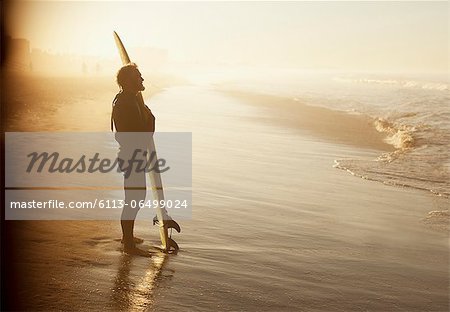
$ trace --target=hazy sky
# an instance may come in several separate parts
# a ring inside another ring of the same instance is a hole
[[[449,19],[449,6],[447,1],[437,2],[112,2],[14,1],[6,14],[10,22],[7,31],[15,37],[29,38],[32,47],[61,53],[98,55],[108,57],[117,57],[112,34],[113,29],[117,31],[127,46],[152,46],[168,49],[171,60],[210,62],[234,62],[261,65],[274,65],[313,68],[337,68],[342,69],[379,70],[446,71],[448,67]]]

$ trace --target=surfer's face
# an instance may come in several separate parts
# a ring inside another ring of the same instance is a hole
[[[141,91],[145,90],[145,88],[143,84],[144,79],[142,77],[141,72],[140,74],[139,70],[136,70],[134,74],[134,79],[133,77],[134,84],[136,87],[137,91]]]
[[[137,92],[145,90],[145,88],[143,84],[144,79],[143,79],[141,74],[138,69],[129,72],[129,75],[126,86],[123,87],[129,91],[138,93]]]

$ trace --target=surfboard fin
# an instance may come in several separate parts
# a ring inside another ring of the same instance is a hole
[[[156,248],[165,253],[172,254],[177,254],[179,250],[179,246],[178,245],[173,239],[169,237],[168,239],[165,247],[163,246],[155,246]]]
[[[168,229],[174,228],[172,229],[175,229],[179,234],[181,231],[181,229],[178,223],[175,221],[171,219],[172,220],[168,220],[164,223],[166,224]]]
[[[164,221],[164,226],[168,229],[174,229],[179,233],[181,232],[181,228],[179,224],[177,222],[170,218],[170,219]],[[153,225],[159,224],[159,222],[157,217],[156,215],[153,219]]]
[[[179,249],[179,247],[177,243],[171,238],[169,236],[168,240],[167,244],[168,244],[166,253],[167,252],[170,253],[177,253]]]
[[[164,252],[167,253],[171,254],[175,254],[178,252],[179,248],[178,244],[169,236],[168,235],[168,230],[170,229],[174,229],[179,233],[181,232],[181,228],[179,224],[166,214],[165,213],[165,218],[163,222],[163,225],[160,224],[158,219],[156,215],[153,219],[153,225],[157,225],[160,226],[160,233],[164,233],[162,237],[167,237],[167,238],[163,244],[159,249]]]

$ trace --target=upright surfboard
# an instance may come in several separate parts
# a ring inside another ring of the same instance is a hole
[[[178,244],[169,236],[169,229],[174,229],[179,233],[181,229],[177,222],[172,219],[168,214],[167,211],[160,203],[164,203],[164,192],[160,173],[153,170],[149,171],[149,176],[152,186],[153,199],[157,200],[156,215],[153,221],[153,224],[157,224],[159,228],[161,242],[161,246],[159,249],[167,253],[176,253],[179,248]],[[114,37],[123,65],[129,64],[131,62],[127,52],[120,38],[116,32],[114,32]],[[156,148],[154,143],[153,136],[149,134],[147,150],[148,151],[147,155],[153,155],[153,162],[157,160]],[[143,117],[142,113],[144,110],[144,102],[141,91],[137,95],[139,114]],[[150,166],[151,169],[154,166]]]

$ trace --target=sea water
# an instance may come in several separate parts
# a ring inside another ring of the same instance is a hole
[[[289,69],[268,69],[264,70],[244,70],[210,75],[208,78],[229,88],[261,94],[269,94],[289,98],[304,104],[342,111],[349,113],[369,116],[373,121],[372,126],[386,135],[385,141],[395,147],[395,152],[381,153],[375,159],[343,158],[335,159],[335,167],[362,178],[381,182],[386,184],[409,187],[429,191],[437,195],[448,197],[450,193],[450,102],[449,77],[444,74],[347,73],[341,72],[293,70]]]
[[[167,261],[153,294],[155,301],[149,311],[189,310],[202,311],[323,311],[390,310],[417,311],[448,308],[447,243],[420,222],[429,211],[441,208],[432,206],[436,197],[438,205],[446,199],[407,188],[402,190],[376,183],[363,183],[332,167],[334,160],[349,157],[354,160],[375,161],[383,152],[323,141],[313,136],[302,135],[293,129],[255,118],[261,110],[255,105],[245,105],[245,99],[231,97],[215,89],[236,88],[253,93],[279,95],[312,105],[319,105],[356,114],[375,112],[378,107],[354,98],[359,86],[318,75],[309,77],[282,73],[278,77],[261,72],[256,75],[242,73],[236,78],[235,73],[218,71],[207,75],[190,76],[194,85],[171,88],[155,96],[149,103],[158,119],[158,131],[193,131],[193,220],[182,222],[182,233],[175,236],[181,247],[180,253]],[[361,89],[360,98],[374,99]],[[138,231],[147,231],[138,224]]]

